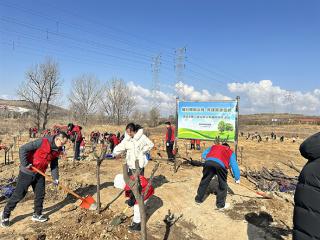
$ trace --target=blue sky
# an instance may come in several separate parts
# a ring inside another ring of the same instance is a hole
[[[23,81],[25,72],[31,65],[41,62],[47,56],[53,57],[60,64],[65,96],[70,90],[71,80],[83,73],[94,73],[102,82],[114,77],[118,77],[147,89],[152,86],[151,57],[161,54],[162,58],[160,70],[161,89],[165,94],[173,91],[175,81],[174,64],[174,48],[186,47],[186,66],[183,79],[184,84],[194,87],[194,91],[208,90],[212,95],[217,93],[231,97],[242,93],[249,111],[257,111],[252,106],[252,96],[245,91],[230,90],[227,84],[236,83],[246,84],[251,82],[257,84],[262,80],[270,80],[277,90],[290,91],[304,98],[305,94],[311,93],[317,98],[319,93],[314,90],[319,89],[320,15],[320,1],[273,0],[263,1],[252,0],[198,1],[166,0],[158,1],[79,1],[0,0],[0,78],[1,84],[0,95],[14,96],[19,85]],[[311,104],[319,104],[319,99],[311,99]]]

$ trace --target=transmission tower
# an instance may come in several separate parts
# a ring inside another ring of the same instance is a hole
[[[177,93],[177,98],[178,96],[181,100],[185,100],[185,97],[183,88],[182,84],[184,79],[183,73],[186,66],[185,67],[186,53],[186,47],[182,47],[184,48],[179,48],[175,50],[174,69],[175,69],[176,77],[175,86]]]
[[[294,93],[293,93],[289,91],[285,94],[284,99],[285,106],[286,105],[288,106],[289,114],[292,114],[293,109],[293,105],[295,101],[295,97]]]
[[[152,107],[154,108],[158,108],[160,104],[159,98],[160,86],[159,74],[160,70],[161,60],[161,56],[160,54],[152,58],[152,62],[151,66],[153,75],[152,88]]]

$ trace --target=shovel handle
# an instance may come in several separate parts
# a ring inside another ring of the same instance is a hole
[[[122,212],[124,215],[126,212],[129,208],[128,204],[126,207]]]
[[[241,183],[240,182],[240,186],[244,187],[251,191],[256,193],[256,194],[265,198],[272,199],[272,197],[268,196],[266,193],[262,192],[256,191],[245,185]]]
[[[83,200],[83,198],[65,186],[61,184],[59,184],[60,187],[67,192],[71,194],[77,198]],[[41,171],[33,166],[30,168],[46,178],[48,181],[53,182],[52,178]]]

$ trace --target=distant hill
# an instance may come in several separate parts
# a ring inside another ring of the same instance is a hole
[[[240,124],[246,125],[259,124],[286,124],[301,123],[320,124],[320,117],[318,116],[308,116],[301,114],[276,113],[275,114],[271,113],[261,113],[259,114],[241,115],[239,116],[239,120]]]
[[[27,101],[23,100],[10,100],[0,99],[0,107],[8,107],[10,111],[14,111],[16,110],[17,112],[26,111],[30,111],[32,108],[31,103]],[[55,114],[60,115],[68,114],[68,110],[59,106],[51,105],[52,109]]]
[[[275,114],[271,113],[258,113],[256,114],[240,114],[239,119],[240,124],[248,125],[259,124],[265,124],[267,125],[272,124],[301,123],[305,123],[320,124],[320,116],[309,116],[301,114],[276,113]],[[30,102],[23,100],[10,100],[0,99],[0,111],[3,109],[7,109],[14,112],[20,113],[29,112],[32,108]],[[58,117],[62,116],[64,117],[69,115],[69,110],[59,106],[51,105],[53,111],[53,115]],[[163,118],[163,119],[167,120],[167,117]]]

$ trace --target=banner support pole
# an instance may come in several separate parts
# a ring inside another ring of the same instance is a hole
[[[236,159],[238,162],[238,144],[239,128],[239,108],[240,96],[237,96],[236,99],[237,103],[236,108],[236,118],[235,135],[235,149]]]
[[[178,143],[177,140],[178,142],[178,107],[179,97],[176,97],[176,121],[175,125],[176,123],[175,130],[175,148],[177,154]]]

